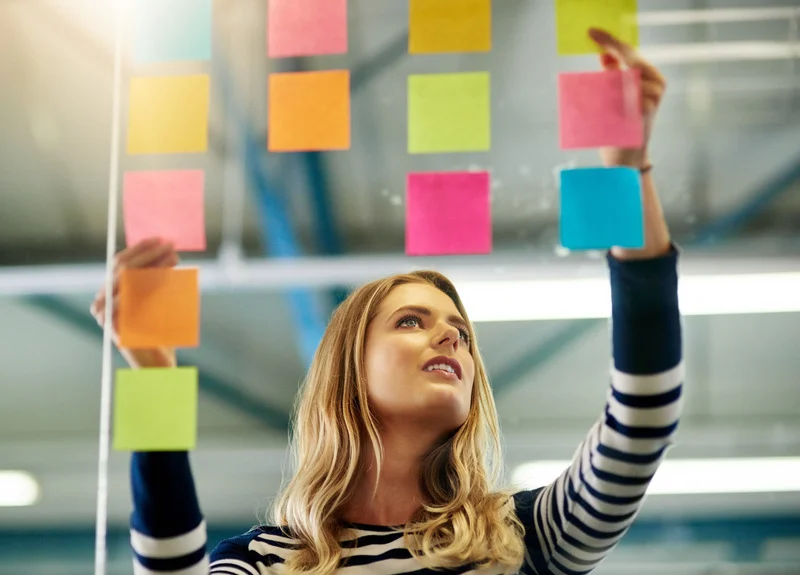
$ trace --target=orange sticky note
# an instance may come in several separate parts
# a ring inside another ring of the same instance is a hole
[[[410,0],[409,9],[409,50],[411,54],[472,52],[487,52],[491,50],[492,39],[491,30],[491,17],[492,5],[491,0]]]
[[[345,150],[350,148],[351,140],[350,117],[350,73],[346,70],[287,73],[278,73],[269,75],[268,151],[279,152]]]
[[[124,348],[137,349],[157,347],[171,347],[182,348],[197,347],[199,343],[200,300],[198,269],[143,268],[123,270],[120,276],[118,322],[120,346]]]

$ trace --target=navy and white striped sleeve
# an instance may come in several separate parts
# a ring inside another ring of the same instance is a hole
[[[255,529],[239,536],[227,539],[219,543],[211,553],[210,575],[260,575],[262,571],[256,568],[264,563],[264,557],[260,557],[250,549],[250,544],[257,536],[259,531]]]
[[[134,509],[131,520],[131,542],[134,554],[134,575],[158,575],[164,573],[175,575],[209,575],[209,561],[206,549],[207,540],[206,527],[199,507],[187,452],[159,452],[154,453],[134,453],[131,462],[131,481]]]
[[[611,383],[604,412],[577,450],[570,466],[550,485],[537,491],[517,494],[517,510],[526,526],[526,545],[532,566],[538,574],[572,575],[589,573],[610,553],[633,522],[641,507],[646,489],[674,439],[681,410],[684,373],[681,320],[678,303],[677,251],[673,246],[669,254],[652,260],[621,262],[609,256],[613,308],[612,321],[613,360],[611,368]]]

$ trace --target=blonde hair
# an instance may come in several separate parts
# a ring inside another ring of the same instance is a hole
[[[468,316],[453,284],[440,273],[423,271],[376,280],[355,291],[337,308],[322,339],[301,391],[294,419],[292,447],[294,474],[276,501],[272,519],[300,541],[299,549],[285,562],[289,572],[319,575],[335,572],[343,555],[338,541],[345,527],[338,514],[351,496],[360,469],[363,442],[370,440],[377,460],[378,477],[383,455],[377,420],[368,405],[364,352],[367,329],[380,305],[394,287],[409,283],[429,284],[448,295],[469,324]],[[489,382],[473,335],[471,349],[476,371],[469,414],[463,425],[427,455],[420,480],[428,501],[404,528],[405,544],[426,568],[446,568],[472,563],[476,568],[493,565],[509,573],[518,571],[523,561],[523,527],[516,516],[511,491],[493,491],[502,474],[502,455],[496,409]]]

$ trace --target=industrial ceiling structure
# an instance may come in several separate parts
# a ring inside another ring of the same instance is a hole
[[[602,410],[607,391],[610,338],[603,314],[580,314],[577,299],[552,318],[533,314],[511,321],[492,312],[511,287],[542,309],[555,306],[540,289],[542,280],[604,279],[605,263],[599,253],[568,253],[558,246],[558,168],[599,163],[594,152],[558,149],[557,73],[598,69],[596,58],[556,55],[553,0],[494,0],[492,52],[484,54],[409,56],[407,2],[398,0],[350,0],[348,55],[285,60],[266,58],[266,0],[214,0],[214,56],[211,62],[138,68],[125,58],[122,79],[140,74],[209,73],[212,80],[210,147],[206,154],[148,157],[120,156],[120,170],[190,168],[206,171],[207,252],[185,255],[183,264],[200,266],[202,291],[201,346],[181,352],[181,361],[200,370],[199,443],[192,462],[212,541],[244,531],[260,520],[284,477],[290,410],[314,345],[334,306],[352,286],[389,273],[423,267],[440,269],[465,286],[491,279],[491,288],[469,300],[482,309],[477,334],[496,392],[510,473],[527,462],[567,460]],[[37,479],[41,494],[35,505],[0,508],[0,575],[64,575],[90,572],[94,550],[102,336],[87,308],[104,280],[114,76],[114,3],[94,0],[1,0],[0,13],[0,470],[23,470]],[[708,274],[800,273],[800,5],[797,0],[639,0],[641,51],[661,68],[670,85],[653,137],[655,176],[674,236],[681,246],[687,281]],[[800,311],[770,283],[746,292],[732,279],[723,289],[685,294],[696,307],[684,320],[687,369],[685,415],[670,459],[800,457]],[[800,490],[747,493],[652,494],[627,539],[597,573],[618,574],[800,574]],[[480,257],[412,258],[404,255],[406,173],[436,169],[491,169],[494,254]],[[346,152],[268,154],[265,148],[267,75],[276,71],[348,68],[352,75],[352,148]],[[411,73],[488,70],[492,80],[492,151],[485,153],[420,156],[407,153],[406,78]],[[109,575],[132,573],[126,530],[131,507],[126,453],[112,453],[109,508]],[[749,301],[748,314],[735,307]],[[117,246],[125,245],[120,225]]]

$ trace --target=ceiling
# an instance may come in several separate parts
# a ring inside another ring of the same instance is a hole
[[[350,54],[295,62],[269,61],[264,54],[265,0],[216,0],[216,56],[212,63],[136,68],[126,61],[122,83],[135,74],[209,72],[213,81],[210,151],[200,155],[145,158],[120,155],[120,171],[147,168],[200,168],[206,170],[207,253],[186,256],[189,263],[273,260],[288,236],[262,222],[260,196],[249,166],[242,163],[240,114],[253,144],[264,144],[267,74],[293,65],[316,70],[343,67],[353,70],[352,150],[318,155],[267,155],[261,159],[275,198],[284,205],[310,297],[328,317],[329,288],[357,283],[372,275],[420,265],[502,275],[519,263],[542,270],[602,269],[598,254],[568,254],[558,246],[558,192],[554,173],[560,166],[596,164],[594,153],[558,150],[556,83],[558,72],[597,69],[595,58],[556,56],[552,0],[494,0],[492,53],[417,57],[406,55],[407,3],[396,0],[350,0]],[[10,557],[3,563],[3,530],[91,530],[94,521],[102,335],[87,313],[105,262],[113,79],[113,3],[93,0],[1,0],[0,5],[0,415],[0,469],[27,469],[41,480],[43,497],[38,506],[0,509],[0,575],[17,569]],[[660,65],[670,84],[652,144],[655,174],[670,225],[689,259],[702,254],[705,264],[774,258],[800,269],[800,4],[795,0],[639,0],[642,14],[719,9],[763,10],[797,8],[797,20],[782,18],[710,23],[641,26],[642,51]],[[300,342],[308,328],[288,305],[280,268],[270,268],[261,283],[230,289],[210,285],[203,295],[201,346],[185,352],[183,362],[200,366],[204,379],[200,403],[199,446],[192,460],[208,521],[246,530],[280,484],[286,444],[285,421],[306,366]],[[800,314],[686,317],[687,401],[679,440],[670,457],[800,455]],[[606,392],[609,343],[606,321],[480,322],[477,335],[495,385],[510,467],[531,459],[567,459],[601,411]],[[404,257],[404,178],[410,170],[486,168],[493,173],[492,207],[495,253],[488,257],[414,260]],[[405,86],[410,72],[489,70],[492,78],[492,151],[484,154],[407,155]],[[800,518],[800,493],[736,496],[649,498],[642,520],[767,516]],[[614,564],[621,570],[673,561],[678,554],[695,567],[729,561],[729,546],[696,543],[669,558],[630,547]],[[126,453],[112,455],[109,517],[113,528],[125,527],[130,510]],[[760,557],[778,572],[800,564],[795,546],[777,538]],[[697,46],[718,51],[721,44],[735,51],[726,60],[698,61]]]

